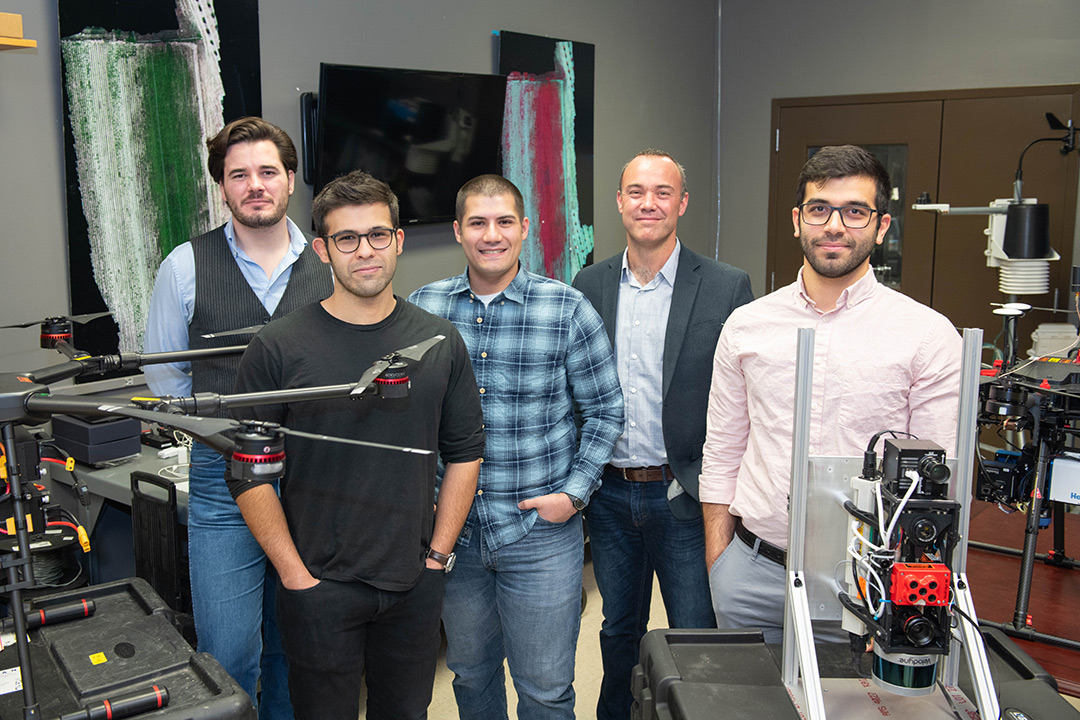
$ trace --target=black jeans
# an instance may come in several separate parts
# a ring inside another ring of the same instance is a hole
[[[430,702],[440,643],[440,618],[446,578],[442,570],[426,570],[412,589],[400,592],[380,590],[361,582],[348,583],[323,580],[316,586],[299,592],[280,588],[277,596],[279,624],[289,665],[289,687],[296,720],[357,720],[361,677],[366,668],[368,720],[423,720]]]

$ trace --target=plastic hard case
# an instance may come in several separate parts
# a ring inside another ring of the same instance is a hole
[[[795,720],[799,717],[783,684],[779,667],[780,647],[766,646],[759,631],[729,630],[679,630],[665,629],[648,632],[641,642],[640,663],[633,669],[632,688],[635,699],[631,714],[632,720]],[[1019,708],[1029,720],[1080,720],[1080,713],[1058,694],[1055,680],[1003,633],[990,627],[981,629],[1002,709]],[[819,670],[823,677],[850,677],[854,675],[848,645],[818,643]],[[974,697],[966,667],[960,666],[960,687],[969,697]]]
[[[134,578],[33,599],[33,608],[40,609],[85,599],[94,601],[97,610],[93,616],[39,628],[30,633],[33,677],[41,718],[54,718],[104,700],[156,685],[167,687],[171,702],[164,708],[135,716],[140,720],[255,720],[256,714],[247,695],[209,653],[196,653],[172,625],[172,612],[144,580]],[[21,691],[0,695],[0,718],[23,717],[23,696]],[[19,665],[14,645],[0,652],[0,671]]]

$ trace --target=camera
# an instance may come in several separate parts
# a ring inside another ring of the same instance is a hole
[[[950,599],[952,557],[958,541],[959,503],[947,497],[950,474],[943,448],[932,442],[915,439],[886,439],[880,474],[853,480],[871,489],[872,501],[864,500],[861,509],[848,502],[845,506],[855,519],[852,552],[857,556],[852,568],[851,592],[838,595],[843,606],[874,638],[873,680],[883,688],[908,696],[932,693],[938,658],[949,651],[952,621]]]

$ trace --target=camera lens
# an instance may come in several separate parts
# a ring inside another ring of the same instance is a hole
[[[919,474],[924,478],[932,483],[939,484],[946,482],[950,476],[950,471],[947,465],[936,456],[928,454],[923,456],[919,461],[917,469]]]
[[[932,521],[926,518],[920,518],[913,523],[912,528],[912,533],[917,541],[921,543],[930,543],[937,537],[937,529]]]
[[[933,639],[936,633],[936,626],[932,621],[921,615],[916,614],[909,617],[903,624],[904,634],[913,646],[920,647],[928,645]]]

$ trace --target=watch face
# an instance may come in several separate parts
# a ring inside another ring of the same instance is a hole
[[[449,573],[453,568],[456,561],[456,552],[451,552],[447,558],[444,568],[446,573]]]

